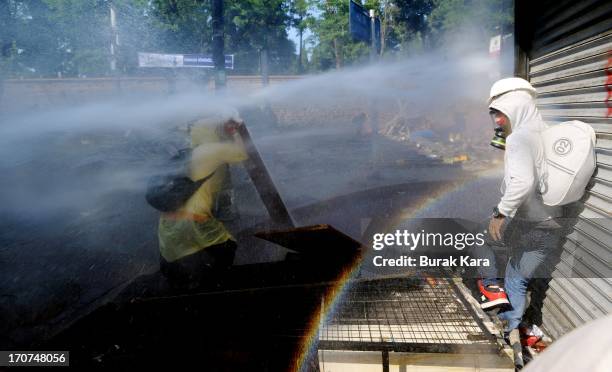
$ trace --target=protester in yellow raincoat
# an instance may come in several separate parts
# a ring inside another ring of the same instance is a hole
[[[217,269],[227,268],[232,264],[237,244],[224,225],[213,216],[213,206],[227,174],[227,164],[236,163],[246,160],[247,156],[240,137],[236,133],[237,127],[242,124],[240,119],[232,118],[228,120],[218,119],[204,119],[196,121],[190,129],[192,153],[190,168],[190,177],[194,180],[204,178],[214,172],[213,176],[204,183],[178,211],[162,214],[159,221],[158,235],[161,258],[161,270],[171,283],[195,285]]]

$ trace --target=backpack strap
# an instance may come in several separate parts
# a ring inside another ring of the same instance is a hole
[[[536,164],[536,173],[537,171],[538,167],[540,171],[540,175],[536,174],[537,183],[536,188],[536,192],[540,194],[545,194],[548,190],[548,166],[544,141],[543,135],[545,131],[543,131],[538,134],[542,153],[542,158],[540,164]]]
[[[215,169],[212,173],[196,181],[194,181],[194,183],[198,189],[203,183],[204,183],[208,180],[213,177],[216,172],[216,170]]]

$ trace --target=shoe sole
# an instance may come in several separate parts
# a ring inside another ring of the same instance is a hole
[[[484,303],[483,303],[480,305],[482,309],[490,309],[488,308],[504,305],[509,304],[509,301],[506,299],[502,298],[494,300]]]

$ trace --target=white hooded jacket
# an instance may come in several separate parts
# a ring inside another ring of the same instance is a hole
[[[506,147],[504,160],[505,166],[504,180],[501,191],[503,195],[498,206],[499,211],[506,216],[540,222],[561,216],[561,208],[544,205],[539,191],[542,178],[543,150],[541,139],[541,132],[547,128],[536,106],[533,96],[527,92],[518,90],[506,93],[495,98],[488,107],[498,110],[507,116],[510,121],[512,132],[506,139]]]

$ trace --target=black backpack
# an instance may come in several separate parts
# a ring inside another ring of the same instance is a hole
[[[178,154],[171,159],[171,165],[175,171],[151,176],[148,181],[145,197],[148,203],[154,208],[162,212],[172,212],[177,210],[184,205],[191,196],[198,190],[200,186],[214,175],[215,171],[203,178],[193,182],[188,176],[189,163],[191,159],[191,149],[179,150]]]

